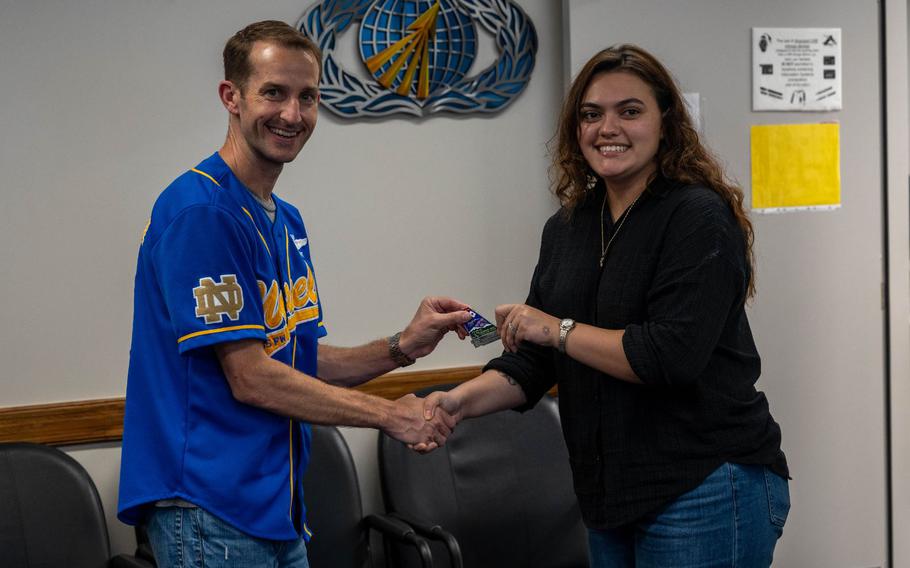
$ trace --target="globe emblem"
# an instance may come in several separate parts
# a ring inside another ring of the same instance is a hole
[[[514,0],[318,0],[307,9],[296,24],[298,29],[316,42],[323,54],[320,83],[320,104],[344,118],[379,117],[400,114],[426,117],[443,112],[464,114],[500,112],[514,101],[528,85],[534,68],[538,42],[534,25]],[[349,72],[334,54],[339,38],[346,30],[357,30],[357,49],[367,74]],[[499,58],[479,70],[474,69],[478,50],[478,25],[491,35]]]
[[[465,77],[475,58],[477,50],[477,34],[473,20],[454,6],[450,0],[376,0],[367,10],[360,27],[359,46],[362,59],[371,73],[382,86],[401,95],[424,99],[439,89],[456,83]]]

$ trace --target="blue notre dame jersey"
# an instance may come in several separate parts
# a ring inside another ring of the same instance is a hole
[[[301,480],[309,458],[310,426],[235,401],[212,346],[219,343],[245,339],[261,340],[271,357],[314,377],[317,372],[317,339],[325,335],[306,230],[297,209],[276,197],[277,213],[274,224],[217,153],[175,180],[157,199],[140,248],[135,283],[134,318],[126,401],[118,517],[131,525],[142,521],[145,511],[159,500],[182,499],[195,504],[253,536],[276,540],[297,539],[299,526],[307,539]]]

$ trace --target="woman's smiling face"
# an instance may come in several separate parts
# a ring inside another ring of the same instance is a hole
[[[594,173],[604,179],[609,188],[621,191],[627,189],[643,189],[651,175],[657,169],[657,154],[661,138],[662,115],[651,87],[634,74],[621,71],[599,73],[592,80],[585,91],[578,111],[579,121],[578,142],[584,157]]]

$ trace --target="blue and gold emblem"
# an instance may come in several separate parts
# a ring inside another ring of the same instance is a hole
[[[399,113],[424,116],[440,112],[470,113],[475,112],[491,113],[501,111],[525,89],[534,66],[537,44],[536,32],[529,18],[514,2],[507,0],[326,0],[310,7],[297,24],[298,29],[316,41],[324,55],[320,87],[322,103],[336,114],[346,117],[376,117]],[[357,76],[343,69],[336,60],[334,52],[338,35],[359,23],[358,48],[366,76]],[[469,75],[478,50],[478,24],[494,36],[499,53],[498,61],[474,75]]]

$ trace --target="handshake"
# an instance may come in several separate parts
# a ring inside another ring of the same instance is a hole
[[[426,453],[444,445],[458,423],[463,419],[521,405],[526,401],[524,391],[512,379],[497,371],[488,371],[450,391],[435,391],[422,400],[411,393],[393,402],[384,401],[381,429],[388,435],[404,443],[417,452]],[[516,352],[520,343],[525,342],[556,348],[558,343],[560,319],[524,304],[504,304],[495,308],[496,326],[486,321],[465,304],[448,298],[430,297],[423,300],[415,316],[400,336],[402,349],[406,349],[412,360],[432,352],[445,334],[454,330],[462,340],[470,333],[477,346],[501,338],[505,351]]]
[[[412,394],[408,394],[391,404],[391,411],[383,431],[388,435],[408,445],[409,448],[421,453],[427,453],[444,445],[447,440],[463,417],[460,402],[450,392],[436,391],[422,399]]]

